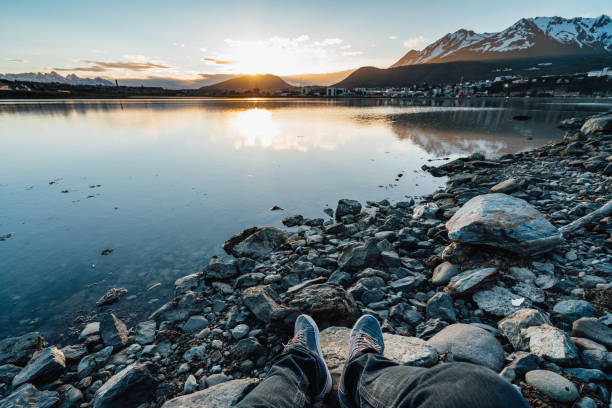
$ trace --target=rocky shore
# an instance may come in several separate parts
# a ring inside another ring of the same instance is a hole
[[[224,242],[227,259],[213,258],[203,270],[176,280],[173,300],[152,313],[149,319],[129,329],[112,311],[112,303],[119,301],[124,293],[119,287],[100,300],[103,310],[98,321],[85,324],[76,343],[62,348],[48,345],[38,332],[0,341],[0,407],[95,408],[128,407],[229,407],[261,379],[292,333],[292,323],[299,313],[311,314],[321,327],[323,352],[334,377],[335,387],[346,356],[351,324],[364,312],[378,316],[385,333],[387,356],[405,364],[428,367],[447,361],[468,361],[491,368],[517,386],[533,407],[609,407],[612,376],[612,114],[587,119],[575,119],[562,123],[568,129],[563,142],[526,152],[489,159],[478,153],[423,170],[449,178],[445,189],[424,197],[422,202],[359,202],[347,199],[340,200],[335,212],[326,211],[326,219],[295,215],[282,220],[290,231],[271,227],[252,227]],[[316,402],[319,407],[335,406],[335,392],[325,401]]]

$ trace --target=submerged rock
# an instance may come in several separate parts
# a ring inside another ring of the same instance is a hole
[[[533,255],[549,251],[562,243],[563,239],[557,228],[548,222],[540,212],[524,200],[503,194],[485,194],[473,198],[461,207],[446,224],[449,240],[465,243],[488,245],[497,247],[524,255]]]
[[[112,288],[103,296],[96,302],[97,306],[100,307],[104,305],[108,305],[113,303],[117,301],[128,293],[128,290],[124,288]]]

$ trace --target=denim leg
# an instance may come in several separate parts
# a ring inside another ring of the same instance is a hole
[[[314,356],[303,347],[298,345],[289,348],[282,352],[273,362],[272,366],[264,379],[235,406],[242,408],[305,408],[311,406],[311,397],[314,391],[312,387],[318,383],[318,372]]]
[[[345,377],[345,392],[349,397],[351,406],[361,408],[388,408],[397,407],[420,408],[516,408],[529,407],[520,393],[512,385],[501,378],[498,374],[487,368],[467,363],[454,363],[440,364],[431,368],[410,367],[401,365],[375,353],[364,353],[349,363]]]

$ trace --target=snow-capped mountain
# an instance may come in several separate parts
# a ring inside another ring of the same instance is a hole
[[[503,31],[495,33],[478,33],[463,29],[448,34],[420,51],[411,50],[390,67],[430,63],[457,61],[476,61],[542,57],[557,57],[569,55],[612,55],[612,19],[605,14],[597,18],[584,18],[580,17],[569,19],[558,17],[523,18]]]
[[[60,83],[74,85],[100,85],[113,86],[115,83],[99,77],[93,78],[82,78],[74,74],[70,74],[63,76],[54,71],[48,73],[30,73],[8,74],[0,74],[0,79],[15,81],[35,82],[52,83]]]

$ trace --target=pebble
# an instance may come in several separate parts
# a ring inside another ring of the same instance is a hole
[[[527,373],[526,372],[525,379],[527,383],[556,401],[563,402],[571,402],[575,400],[579,397],[578,391],[573,383],[562,376],[551,371],[543,370],[534,370]]]

